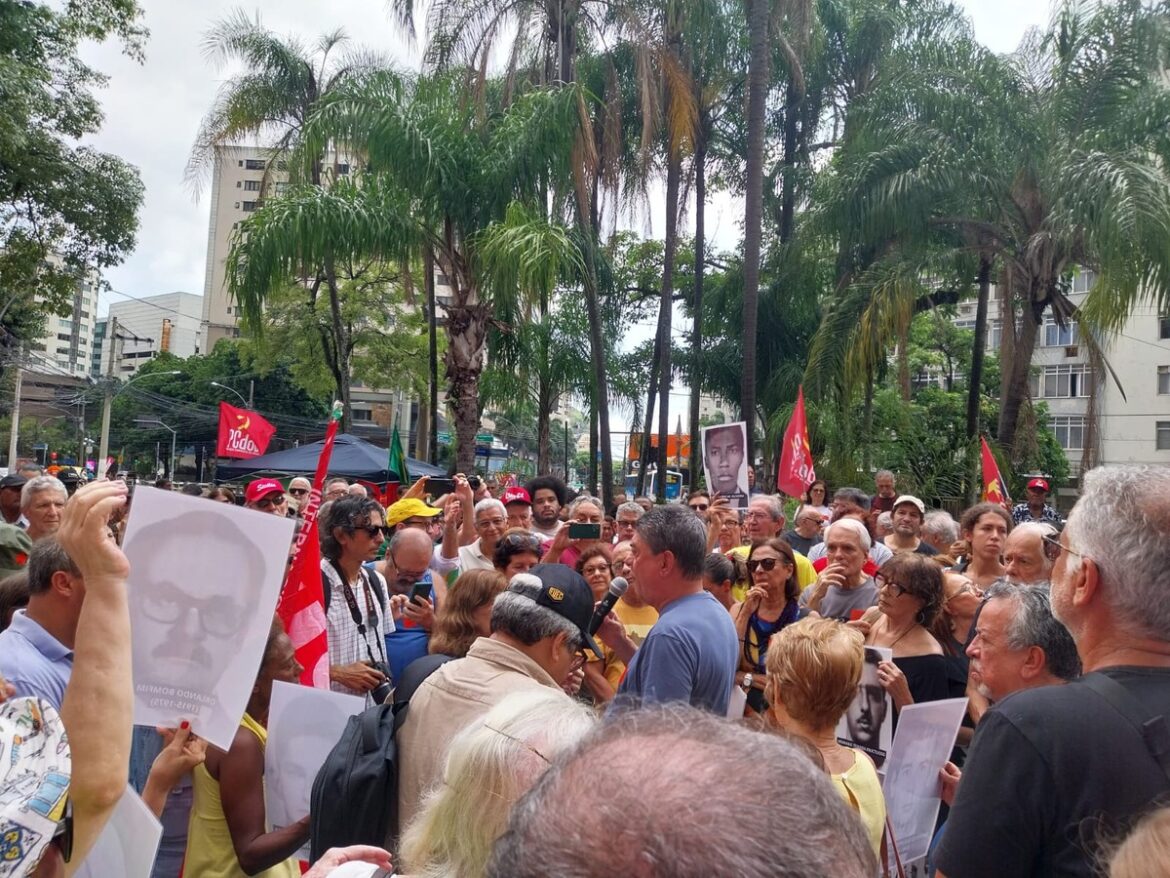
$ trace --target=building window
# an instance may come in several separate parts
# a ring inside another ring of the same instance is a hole
[[[355,422],[368,422],[372,421],[372,410],[368,410],[354,409],[352,412],[352,417]]]
[[[1163,365],[1158,367],[1157,372],[1157,394],[1164,395],[1170,394],[1170,366]]]
[[[1095,282],[1096,278],[1095,272],[1085,269],[1080,269],[1074,277],[1072,285],[1072,293],[1077,294],[1087,294],[1092,288]]]
[[[72,335],[68,333],[58,333],[56,338],[60,341],[71,341]]]
[[[68,356],[70,353],[70,349],[67,347],[58,347],[55,352],[59,355],[64,355]]]
[[[279,171],[287,171],[287,162],[284,160],[279,160],[276,164],[276,169]]]
[[[245,180],[243,188],[247,191],[260,191],[261,187],[261,181],[257,180]]]
[[[1056,416],[1049,419],[1049,425],[1061,447],[1066,451],[1081,451],[1084,446],[1084,435],[1086,427],[1086,418],[1082,416]]]
[[[1034,398],[1065,398],[1086,397],[1091,394],[1093,376],[1089,366],[1085,364],[1070,364],[1066,365],[1045,366],[1040,373],[1032,377],[1031,389]]]
[[[1156,423],[1156,450],[1170,450],[1170,421],[1160,421]]]
[[[1061,328],[1051,316],[1045,318],[1043,326],[1044,335],[1043,345],[1048,347],[1059,346],[1070,346],[1078,343],[1079,335],[1077,326],[1072,323],[1067,323]]]
[[[259,159],[246,159],[244,165],[245,169],[250,170],[264,170],[266,166],[265,160]]]
[[[1170,339],[1170,316],[1163,316],[1159,318],[1159,339]]]
[[[245,201],[241,203],[242,210],[246,212],[252,212],[256,210],[258,205],[257,201]]]
[[[350,167],[348,163],[339,163],[336,167],[336,173],[340,176],[349,175]]]

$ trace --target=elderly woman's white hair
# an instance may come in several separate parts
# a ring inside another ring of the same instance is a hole
[[[484,874],[494,843],[506,827],[511,808],[559,754],[572,748],[598,722],[595,712],[558,690],[543,688],[510,694],[480,719],[470,724],[453,739],[448,753],[441,783],[429,793],[421,810],[406,829],[401,840],[399,870],[418,878],[469,878]]]

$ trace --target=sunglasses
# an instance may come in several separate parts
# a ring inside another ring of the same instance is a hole
[[[304,495],[309,493],[309,489],[301,488],[290,488],[287,493],[297,496]]]
[[[765,572],[771,572],[779,562],[783,561],[787,565],[791,566],[792,562],[786,558],[765,558],[761,559],[753,559],[746,562],[746,566],[749,573],[754,573],[758,568],[762,567]]]
[[[707,511],[709,507],[708,504],[690,504],[690,508],[695,511]]]
[[[362,531],[372,538],[380,536],[384,539],[388,537],[391,532],[391,528],[387,526],[367,525],[360,525],[353,528],[354,532]]]
[[[503,538],[502,543],[507,546],[524,549],[539,554],[540,546],[540,540],[534,536],[527,534],[510,534]]]
[[[1055,562],[1060,556],[1063,550],[1080,557],[1085,557],[1080,553],[1060,543],[1059,536],[1044,535],[1042,538],[1044,546],[1044,551],[1046,558],[1050,561]]]
[[[270,509],[281,505],[285,502],[283,496],[278,496],[276,497],[265,497],[256,501],[256,507],[260,509]]]

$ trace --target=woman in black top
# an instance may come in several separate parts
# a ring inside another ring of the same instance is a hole
[[[799,593],[794,552],[784,539],[774,538],[756,544],[752,547],[746,564],[752,585],[743,601],[732,608],[732,615],[741,644],[740,673],[736,680],[747,689],[749,708],[762,714],[766,707],[763,691],[766,679],[765,656],[768,643],[772,636],[801,615],[797,602]]]

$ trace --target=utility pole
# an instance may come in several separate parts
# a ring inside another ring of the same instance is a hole
[[[12,419],[10,433],[7,465],[10,473],[14,473],[19,433],[20,405],[22,390],[22,369],[17,364],[15,381],[14,398],[12,410]]]
[[[250,410],[254,408],[254,379],[250,379],[249,386],[248,407]]]
[[[103,403],[102,422],[98,456],[95,471],[97,478],[102,478],[106,472],[106,463],[108,456],[109,435],[116,365],[119,358],[117,347],[118,342],[117,321],[116,316],[110,315],[107,325],[107,332],[104,348],[108,350],[108,357],[106,375],[106,384]]]

